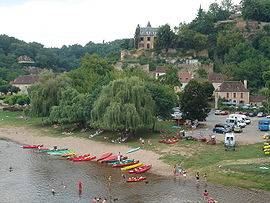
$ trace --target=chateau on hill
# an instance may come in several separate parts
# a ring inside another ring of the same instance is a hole
[[[140,27],[138,24],[137,28],[139,31],[138,42],[138,48],[141,49],[153,49],[154,47],[154,42],[157,37],[157,32],[158,28],[155,28],[151,26],[150,22],[148,22],[147,27]]]

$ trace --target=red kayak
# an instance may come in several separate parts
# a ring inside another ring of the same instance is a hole
[[[171,144],[175,143],[179,141],[179,139],[172,139],[168,141],[167,140],[166,144]]]
[[[139,163],[139,159],[138,161],[132,162],[121,164],[116,165],[112,165],[112,167],[120,167],[132,165]]]
[[[75,156],[68,159],[71,160],[75,159],[84,158],[90,156],[90,154],[86,154],[86,155]]]
[[[129,170],[129,173],[136,173],[137,174],[145,172],[151,168],[153,166],[151,165],[144,165],[146,166],[139,167],[132,170]]]
[[[133,178],[129,178],[125,181],[128,182],[138,182],[146,179],[146,177],[141,177],[137,178],[135,177],[131,177]]]
[[[104,154],[99,158],[96,160],[99,161],[105,159],[113,154],[111,153],[107,153],[105,154]]]
[[[89,157],[77,158],[73,159],[74,162],[84,161],[88,161],[92,160],[96,158],[96,156],[87,156]]]
[[[100,161],[102,163],[108,161],[114,160],[118,158],[118,155],[113,155],[115,156],[111,156]],[[119,156],[122,157],[122,155]]]
[[[33,145],[27,146],[23,146],[24,149],[29,149],[43,147],[45,145],[42,144],[40,145]]]
[[[163,143],[169,141],[171,138],[167,139],[157,141],[160,143]]]

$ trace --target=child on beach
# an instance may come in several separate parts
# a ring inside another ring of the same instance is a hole
[[[203,198],[206,202],[207,199],[208,201],[209,193],[206,189],[203,194]]]
[[[187,170],[183,170],[182,173],[183,177],[186,178],[187,176]]]
[[[198,173],[197,171],[196,176],[197,184],[199,182],[200,176],[199,171]]]
[[[207,178],[208,176],[206,172],[203,176],[205,181],[207,181]]]

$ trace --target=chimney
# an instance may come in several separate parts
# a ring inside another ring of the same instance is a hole
[[[248,89],[247,86],[247,80],[244,80],[244,86],[247,90]]]

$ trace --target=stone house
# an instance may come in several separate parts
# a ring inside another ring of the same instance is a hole
[[[157,32],[158,28],[152,28],[150,22],[148,22],[147,27],[138,27],[140,28],[140,32],[138,46],[139,49],[153,49],[154,47],[154,43],[157,37]]]
[[[211,83],[212,83],[212,84],[215,90],[216,89],[225,81],[226,76],[222,74],[218,73],[210,73],[209,75],[208,73],[208,77],[207,81]]]
[[[177,72],[178,77],[180,82],[181,82],[182,86],[180,87],[184,88],[185,88],[185,87],[192,78],[192,74],[191,74],[188,72]]]
[[[22,75],[24,76],[19,76],[12,82],[11,83],[12,86],[16,86],[20,88],[20,90],[19,94],[28,94],[27,89],[33,84],[38,81],[39,77],[38,75]]]
[[[245,79],[244,84],[240,81],[225,81],[214,91],[215,99],[215,108],[217,108],[218,100],[220,98],[224,98],[229,101],[234,102],[237,104],[249,104],[250,100],[250,93],[248,89],[247,88],[247,82]]]

